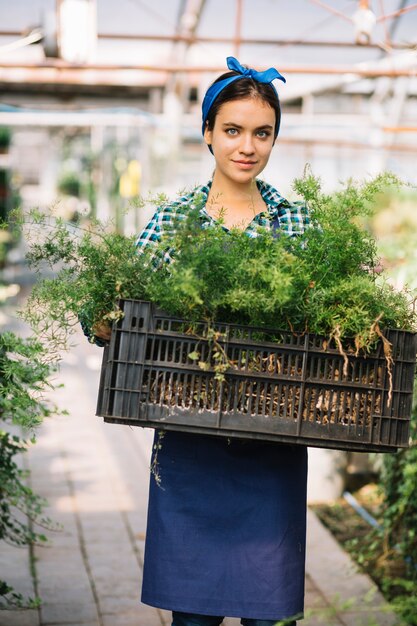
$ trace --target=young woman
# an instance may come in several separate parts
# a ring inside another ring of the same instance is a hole
[[[241,618],[243,626],[271,626],[282,619],[291,625],[303,612],[304,581],[307,456],[305,447],[170,432],[166,432],[158,456],[162,486],[151,479],[142,596],[143,603],[173,611],[173,626],[218,626],[226,616]],[[197,199],[205,198],[205,205],[200,211],[203,225],[209,226],[221,217],[224,228],[238,227],[245,230],[249,237],[256,237],[258,226],[278,229],[292,236],[302,233],[308,224],[307,210],[289,203],[274,188],[257,178],[267,164],[279,130],[281,114],[278,95],[271,82],[275,79],[285,80],[274,68],[260,72],[242,67],[236,59],[230,57],[226,60],[231,71],[219,77],[208,90],[203,103],[203,136],[215,159],[215,170],[212,180],[169,205],[160,207],[138,239],[139,249],[159,242],[162,234],[173,228],[174,218],[186,215]],[[167,250],[163,255],[165,262],[172,260]]]

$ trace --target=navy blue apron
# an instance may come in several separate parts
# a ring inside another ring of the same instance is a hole
[[[305,447],[172,432],[166,432],[159,455],[160,487],[151,476],[142,596],[142,602],[159,608],[191,613],[276,620],[290,617],[303,612],[306,520],[307,451]]]

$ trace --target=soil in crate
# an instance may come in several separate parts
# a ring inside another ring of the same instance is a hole
[[[199,366],[211,370],[206,376],[200,368],[199,375],[182,370],[174,371],[151,369],[144,371],[143,388],[148,389],[148,401],[169,407],[181,407],[185,409],[207,409],[224,412],[237,411],[251,415],[259,414],[279,418],[295,418],[302,413],[302,419],[325,424],[330,423],[369,425],[372,414],[381,414],[381,392],[375,391],[383,386],[384,369],[372,359],[362,362],[352,362],[348,376],[343,375],[344,360],[342,354],[312,354],[308,356],[307,369],[309,379],[318,383],[340,383],[364,386],[369,389],[343,389],[314,386],[305,388],[302,411],[300,405],[301,388],[297,382],[303,379],[304,354],[267,349],[244,349],[240,346],[227,346],[222,340],[221,333],[217,338],[216,346],[205,340],[196,341],[191,339],[198,330],[194,327],[179,326],[169,329],[189,336],[191,341],[186,344],[174,338],[161,338],[155,342],[148,342],[146,361],[162,364],[169,363],[189,369],[191,365],[190,354],[198,355]],[[216,363],[212,353],[222,350],[228,367],[224,382],[219,382],[213,375]],[[353,356],[355,349],[353,345],[345,345],[346,355]],[[268,335],[267,340],[282,341],[282,337]],[[277,383],[277,378],[288,379],[288,383]]]
[[[283,372],[294,380],[301,377],[302,371],[300,367],[292,366],[286,368],[276,356],[270,355],[261,359],[250,361],[245,369],[249,377],[245,379],[237,379],[232,375],[237,368],[232,362],[223,382],[216,380],[212,374],[206,376],[202,373],[198,376],[189,373],[148,370],[144,374],[143,387],[149,390],[149,402],[173,408],[178,407],[190,410],[207,409],[224,413],[232,411],[250,415],[259,414],[280,419],[297,418],[301,412],[303,420],[322,424],[335,423],[349,425],[370,426],[371,415],[381,415],[381,393],[374,390],[366,390],[326,389],[319,386],[307,387],[304,393],[302,412],[300,409],[301,386],[293,383],[278,384],[273,380],[251,380],[250,374],[263,372],[270,375]],[[326,377],[328,381],[341,381],[342,376],[340,367],[331,364],[326,366]],[[360,384],[373,384],[373,377],[381,378],[383,368],[379,367],[368,376],[364,375],[356,382]]]

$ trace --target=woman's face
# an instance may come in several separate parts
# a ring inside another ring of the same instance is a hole
[[[204,138],[207,144],[211,145],[216,162],[216,175],[220,175],[229,181],[241,184],[248,183],[261,173],[267,164],[274,142],[274,131],[276,120],[274,109],[266,102],[257,97],[249,97],[244,99],[228,101],[220,107],[216,117],[213,129],[205,131]]]

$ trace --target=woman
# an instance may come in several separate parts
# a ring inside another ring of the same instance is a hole
[[[173,611],[172,626],[218,626],[225,616],[241,618],[243,626],[271,626],[282,619],[294,626],[294,619],[303,615],[307,457],[305,447],[195,435],[169,431],[165,433],[158,455],[158,466],[162,482],[160,487],[151,477],[142,595],[143,603]],[[309,222],[305,209],[290,204],[271,186],[256,179],[266,166],[280,126],[280,107],[277,93],[270,82],[275,79],[285,80],[275,69],[259,72],[242,67],[236,59],[228,57],[228,66],[231,71],[219,77],[208,90],[203,103],[203,136],[215,159],[215,169],[212,181],[166,206],[160,207],[138,239],[139,249],[158,243],[163,235],[172,229],[176,218],[185,216],[203,197],[205,204],[200,211],[203,226],[209,226],[221,217],[224,228],[238,227],[245,230],[250,237],[256,237],[258,227],[278,229],[292,236],[302,233]],[[171,261],[170,249],[159,252],[162,260]]]
[[[162,487],[151,479],[142,596],[143,603],[173,611],[173,626],[218,626],[225,616],[239,617],[243,626],[271,626],[280,620],[290,620],[302,615],[304,590],[305,532],[307,459],[304,447],[166,432],[158,456]],[[203,103],[203,138],[216,159],[213,180],[173,203],[159,209],[138,239],[138,247],[143,247],[160,241],[162,234],[173,228],[174,219],[187,214],[197,198],[206,200],[205,207],[201,209],[202,223],[210,225],[221,217],[224,228],[240,227],[250,236],[256,236],[258,226],[280,229],[290,235],[301,234],[309,223],[305,210],[289,203],[271,186],[256,179],[266,166],[279,130],[281,114],[278,95],[271,82],[275,79],[285,80],[275,69],[259,72],[244,68],[232,56],[226,60],[231,71],[219,77],[208,90]],[[171,261],[170,253],[166,250],[164,260]]]

